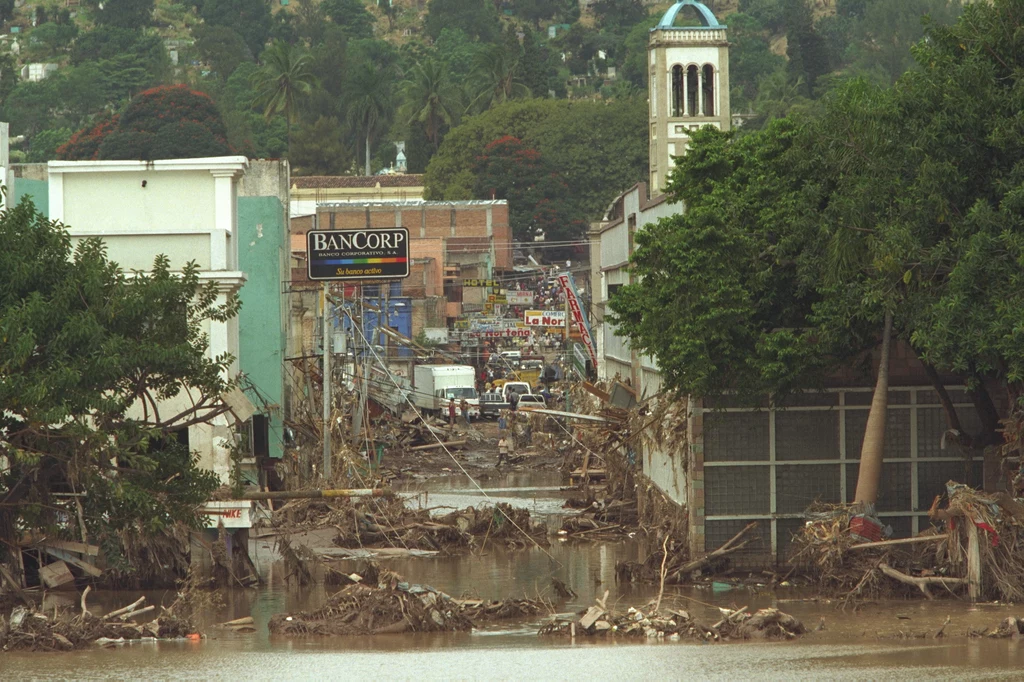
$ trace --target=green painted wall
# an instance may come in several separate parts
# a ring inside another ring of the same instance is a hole
[[[48,217],[48,205],[49,189],[48,182],[44,180],[36,180],[21,178],[14,178],[12,184],[12,195],[9,202],[11,206],[17,205],[24,196],[30,196],[36,207],[39,211]]]
[[[278,458],[283,457],[284,361],[286,343],[283,284],[287,267],[288,227],[285,221],[286,207],[277,197],[238,197],[238,238],[239,269],[246,274],[247,279],[240,292],[242,307],[239,316],[240,369],[258,389],[263,399],[279,407],[271,413],[270,436],[270,456]]]

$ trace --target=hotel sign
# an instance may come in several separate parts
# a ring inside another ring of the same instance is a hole
[[[377,229],[310,231],[307,235],[307,272],[310,280],[339,280],[397,279],[409,277],[409,241],[408,230],[404,228],[383,228]]]

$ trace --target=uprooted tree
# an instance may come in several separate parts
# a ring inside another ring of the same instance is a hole
[[[100,543],[111,566],[128,575],[133,569],[123,550],[180,527],[199,524],[199,508],[219,482],[215,475],[197,467],[196,457],[174,437],[188,426],[209,421],[226,410],[220,395],[229,386],[224,377],[231,357],[208,358],[203,323],[235,316],[239,303],[233,298],[220,305],[212,283],[201,283],[194,263],[175,273],[165,256],[156,257],[151,272],[126,273],[107,258],[102,241],[90,239],[74,243],[63,226],[49,221],[26,200],[0,216],[0,353],[0,464],[0,563],[10,558],[24,532],[39,531],[52,537]]]
[[[997,0],[968,6],[954,27],[930,27],[928,40],[914,48],[918,66],[885,90],[859,80],[837,86],[814,116],[779,120],[748,136],[705,129],[695,134],[687,156],[680,159],[667,191],[688,210],[638,232],[633,281],[612,300],[615,321],[637,350],[656,356],[667,384],[681,392],[702,397],[731,390],[749,397],[819,388],[836,369],[866,364],[891,326],[891,343],[910,348],[919,356],[944,408],[952,440],[975,450],[1001,442],[998,412],[990,390],[1005,390],[1010,406],[1019,406],[1024,392],[1024,230],[1024,133],[1020,115],[1023,58],[1017,29],[1024,21],[1024,0]],[[860,482],[857,501],[873,502],[881,469],[884,419],[870,420],[861,461],[874,480]],[[978,411],[981,428],[969,434],[942,383],[942,375],[959,377]]]

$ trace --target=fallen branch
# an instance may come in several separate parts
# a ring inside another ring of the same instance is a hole
[[[455,441],[442,442],[419,446],[409,448],[409,451],[422,451],[444,447],[448,447],[463,446],[467,444],[468,440],[457,440]]]
[[[931,585],[939,585],[948,588],[952,585],[960,585],[967,584],[967,580],[959,578],[954,578],[934,576],[926,577],[913,577],[899,571],[884,563],[880,563],[879,568],[884,574],[900,582],[918,587],[929,600],[935,599],[928,588]]]
[[[118,609],[107,614],[102,618],[105,620],[110,619],[135,610],[145,602],[146,598],[144,595],[131,604],[122,608]]]
[[[757,521],[750,523],[743,529],[720,547],[713,551],[698,559],[688,562],[673,572],[672,578],[677,579],[680,575],[688,573],[701,567],[720,557],[736,551],[744,547],[750,540],[745,540],[738,544],[734,544],[745,534],[756,526]]]
[[[891,546],[920,543],[925,542],[942,540],[948,538],[950,534],[941,534],[899,539],[871,542],[862,543],[850,546],[850,550],[873,548]]]
[[[86,603],[87,596],[91,590],[91,585],[86,587],[81,596],[80,603],[83,618],[88,615],[89,615],[89,611],[87,610]]]

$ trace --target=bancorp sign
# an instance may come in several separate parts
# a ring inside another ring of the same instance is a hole
[[[401,227],[363,230],[310,231],[307,235],[307,273],[310,280],[328,280],[393,279],[409,277],[409,245],[408,230]]]
[[[526,326],[565,327],[567,317],[565,311],[535,311],[526,311],[524,314],[524,322]]]

